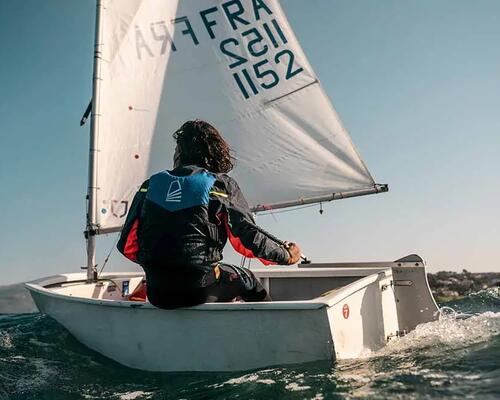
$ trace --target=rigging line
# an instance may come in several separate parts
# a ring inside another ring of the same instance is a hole
[[[115,249],[120,237],[120,234],[118,234],[116,239],[108,254],[104,260],[101,268],[98,274],[98,278],[100,276],[104,269],[111,255]]]
[[[267,212],[262,212],[257,215],[259,216],[263,216],[279,214],[289,212],[291,212],[307,208],[318,206],[317,204],[308,204],[310,205],[305,205],[293,208],[278,210],[271,210]]]
[[[272,216],[274,221],[277,222],[278,220],[275,215],[275,213],[273,209],[269,209],[269,211],[262,215],[270,215]],[[258,214],[254,213],[253,212],[254,218],[255,219],[256,219],[256,215]]]

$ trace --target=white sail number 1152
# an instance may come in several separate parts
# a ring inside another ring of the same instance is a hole
[[[247,99],[252,95],[257,95],[260,87],[265,90],[271,89],[280,83],[280,77],[273,68],[272,63],[278,64],[285,63],[286,69],[283,79],[288,80],[303,71],[303,67],[299,67],[294,64],[295,57],[293,52],[289,49],[285,49],[276,53],[271,60],[265,58],[255,63],[248,68],[243,68],[239,71],[233,73],[233,77],[244,98]],[[259,58],[265,55],[269,52],[269,47],[264,38],[260,30],[253,28],[242,33],[242,37],[248,37],[247,50],[253,58]],[[222,53],[230,58],[229,68],[233,69],[247,64],[250,60],[241,55],[237,48],[242,44],[235,38],[228,38],[220,42],[220,49]],[[275,19],[273,19],[270,25],[266,23],[262,24],[262,29],[274,48],[278,48],[280,45],[278,39],[285,45],[289,42]]]

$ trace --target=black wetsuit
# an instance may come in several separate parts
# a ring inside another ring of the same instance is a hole
[[[144,182],[135,196],[118,242],[118,248],[125,256],[141,265],[146,273],[148,299],[153,305],[163,308],[174,308],[216,301],[229,301],[238,296],[247,301],[262,301],[268,294],[249,270],[221,263],[223,247],[229,239],[236,251],[247,257],[257,257],[265,264],[286,264],[289,257],[289,252],[255,224],[251,211],[236,181],[225,174],[214,174],[196,166],[182,166],[170,171],[164,171],[154,175]]]

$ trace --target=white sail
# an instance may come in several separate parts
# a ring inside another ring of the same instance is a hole
[[[374,182],[308,62],[277,0],[103,0],[101,81],[98,93],[99,106],[95,113],[100,122],[96,131],[96,215],[91,216],[101,230],[109,231],[121,227],[129,205],[138,185],[152,173],[171,167],[174,148],[172,134],[184,121],[198,118],[206,120],[219,129],[234,151],[237,162],[232,174],[238,181],[252,206],[292,202],[336,192],[346,192],[374,188]]]

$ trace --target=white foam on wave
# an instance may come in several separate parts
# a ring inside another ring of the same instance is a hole
[[[210,385],[208,387],[216,389],[228,385],[241,385],[251,383],[261,384],[266,385],[283,384],[285,389],[291,392],[297,392],[309,390],[312,388],[305,383],[306,374],[302,373],[298,373],[286,374],[284,369],[277,368],[275,369],[268,369],[243,375],[239,377],[232,378],[222,383]],[[323,398],[321,392],[314,397],[316,400],[320,400]],[[322,373],[320,377],[324,376]],[[277,378],[276,380],[271,378]]]
[[[41,358],[30,358],[28,359],[24,359],[27,364],[31,367],[35,367],[36,372],[28,376],[24,376],[18,377],[16,384],[17,390],[21,391],[32,390],[38,388],[43,387],[49,382],[51,378],[59,372],[52,362]]]
[[[259,371],[259,374],[255,373],[247,374],[240,377],[230,379],[222,383],[210,385],[207,387],[214,388],[218,388],[222,387],[226,385],[239,385],[249,383],[258,383],[267,385],[271,385],[276,383],[276,381],[272,379],[268,378],[263,378],[258,375],[264,372],[269,372],[273,370],[265,370],[263,371]]]
[[[120,400],[127,400],[144,399],[148,399],[152,397],[153,393],[141,391],[131,391],[133,392],[119,393],[115,394],[118,396]]]
[[[285,388],[286,389],[290,391],[301,391],[308,390],[312,387],[304,385],[302,386],[295,382],[291,382],[286,385]]]
[[[492,336],[500,335],[500,312],[487,311],[478,315],[459,313],[450,307],[442,307],[439,320],[421,324],[412,331],[403,337],[391,340],[388,344],[379,350],[375,351],[367,349],[363,350],[356,358],[350,359],[338,360],[343,364],[349,365],[351,361],[383,356],[388,356],[427,347],[443,345],[453,348],[457,348],[466,347],[472,344],[488,341]]]
[[[390,342],[386,347],[372,355],[385,355],[397,352],[438,345],[446,345],[452,347],[465,347],[471,344],[487,341],[492,337],[500,334],[500,314],[492,311],[462,319],[460,315],[442,316],[439,320],[418,325],[415,329],[402,338]]]
[[[366,352],[362,358],[346,360],[339,360],[336,370],[329,378],[338,379],[348,382],[353,386],[351,394],[355,397],[366,397],[375,396],[379,389],[375,382],[390,382],[391,387],[395,388],[399,386],[403,387],[404,383],[392,380],[394,375],[414,375],[429,381],[430,385],[437,387],[458,381],[474,382],[483,378],[478,374],[454,372],[426,368],[412,356],[418,354],[420,358],[445,360],[449,357],[454,357],[459,352],[474,344],[485,343],[492,338],[500,334],[500,313],[491,311],[471,316],[455,313],[443,313],[439,320],[419,325],[404,337],[392,340],[387,346],[375,352]],[[389,371],[380,368],[379,359],[387,359],[395,362]]]
[[[258,379],[256,382],[264,384],[271,385],[277,383],[274,380],[270,379]]]
[[[225,382],[225,383],[230,384],[240,384],[244,383],[253,382],[257,381],[259,377],[258,376],[257,374],[247,374],[249,375],[244,375],[240,377],[231,379]]]
[[[26,358],[22,356],[18,355],[14,356],[4,357],[0,358],[0,361],[2,361],[10,363],[21,363],[25,362]]]
[[[496,300],[500,300],[500,286],[496,286],[498,287],[492,287],[485,289],[481,290],[478,292],[468,295],[468,297],[477,297],[484,296],[495,299]]]
[[[0,347],[2,347],[6,349],[10,349],[13,347],[12,338],[12,337],[9,332],[0,332]]]

